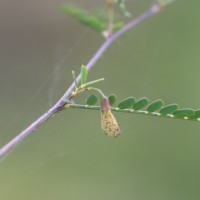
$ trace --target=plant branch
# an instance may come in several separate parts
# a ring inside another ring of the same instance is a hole
[[[150,112],[143,110],[126,109],[121,109],[117,107],[110,107],[110,110],[116,112],[130,113],[134,114],[138,114],[151,116],[162,117],[166,118],[177,119],[193,121],[199,122],[200,120],[200,118],[194,118],[182,117],[184,118],[174,116],[173,114],[162,115],[158,112]],[[100,112],[101,108],[100,106],[80,105],[82,104],[70,104],[66,107],[69,108],[81,109],[92,110],[99,110]]]
[[[4,146],[0,149],[0,159],[4,158],[4,156],[8,155],[9,152],[27,136],[31,133],[36,131],[38,127],[42,124],[48,119],[58,112],[63,110],[65,105],[67,104],[66,101],[70,96],[73,91],[76,87],[74,81],[65,93],[57,103],[44,114],[15,137]],[[141,15],[134,19],[117,32],[115,33],[106,40],[105,41],[100,47],[97,51],[92,57],[87,64],[87,70],[89,71],[108,48],[112,43],[122,35],[129,30],[133,28],[137,25],[153,16],[160,11],[160,7],[158,4],[154,4],[150,9],[143,13]],[[80,73],[76,80],[77,83],[79,83],[81,78]]]

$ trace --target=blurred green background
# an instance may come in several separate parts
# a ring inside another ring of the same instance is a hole
[[[57,199],[86,200],[123,200],[200,200],[200,123],[126,114],[115,113],[122,130],[122,135],[114,140],[107,137],[102,133],[100,126],[100,113],[96,111],[78,110],[70,110],[61,113],[41,126],[36,132],[27,138],[4,160],[0,164],[0,200],[27,200],[44,199],[53,200]],[[0,0],[0,77],[1,107],[0,130],[0,145],[2,146],[52,106],[72,82],[71,70],[79,71],[80,66],[88,61],[103,41],[101,36],[60,12],[59,7],[62,3],[70,3],[70,0],[37,0],[33,1],[19,0]],[[89,74],[90,80],[103,77],[107,80],[99,85],[106,94],[115,93],[119,100],[132,95],[138,99],[145,96],[152,100],[161,98],[167,103],[177,103],[183,108],[200,108],[199,78],[200,68],[200,32],[199,13],[200,1],[194,0],[178,0],[162,12],[124,35],[111,46]],[[127,6],[135,17],[150,6],[153,0],[127,0]],[[72,3],[76,3],[91,11],[105,7],[105,0],[77,0]]]

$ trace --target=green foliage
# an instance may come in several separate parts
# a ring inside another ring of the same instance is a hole
[[[196,110],[195,113],[195,118],[200,118],[200,110]]]
[[[166,115],[174,113],[179,107],[177,104],[171,104],[169,105],[168,105],[162,108],[159,113],[162,115]]]
[[[149,113],[154,112],[160,109],[164,104],[164,102],[163,101],[159,99],[159,100],[154,101],[154,102],[147,107],[147,110]]]
[[[70,5],[65,4],[61,6],[61,10],[66,14],[76,19],[83,24],[99,32],[103,32],[106,28],[105,24],[100,21],[99,19],[92,15],[91,15],[85,11],[81,9],[71,5]]]
[[[88,87],[94,84],[104,80],[104,78],[99,79],[87,82],[87,77],[88,71],[86,67],[87,66],[82,65],[80,74],[81,84],[79,84],[74,71],[72,71],[72,77],[76,87],[75,89],[67,99],[62,99],[68,104],[72,104],[71,100],[72,101],[74,97],[81,93],[85,91],[94,90],[98,92],[102,97],[103,98],[105,96],[101,90],[97,88],[92,87]],[[94,95],[91,95],[86,101],[88,105],[94,105],[96,103],[97,99]]]
[[[133,109],[137,111],[138,110],[140,110],[147,106],[149,102],[147,98],[145,97],[142,98],[136,102],[133,106]]]
[[[160,99],[157,100],[151,103],[149,101],[146,97],[144,97],[136,101],[134,97],[129,97],[119,102],[116,108],[111,107],[111,110],[119,112],[126,112],[130,113],[143,114],[153,116],[159,116],[180,119],[195,120],[200,121],[200,110],[186,109],[179,109],[178,104],[164,105],[164,102]],[[105,14],[104,15],[96,14],[90,14],[83,10],[74,6],[67,5],[63,5],[62,8],[63,12],[73,17],[81,22],[81,23],[102,33],[107,31],[105,30],[111,22],[113,28],[113,32],[117,31],[123,26],[123,22],[114,19],[110,22],[109,15]],[[73,94],[72,98],[73,97],[82,92],[86,90],[94,90],[98,92],[103,99],[105,96],[102,91],[97,88],[89,87],[89,86],[105,79],[98,79],[93,81],[87,82],[87,76],[88,72],[86,67],[83,65],[81,68],[81,85],[78,87],[76,80],[75,72],[72,72],[73,78],[76,85],[76,90]],[[93,109],[97,110],[101,108],[98,106],[94,106],[97,102],[97,97],[94,95],[90,95],[86,100],[87,106],[75,104],[72,102],[68,102],[68,104],[72,104],[72,107],[76,108],[87,109]],[[130,14],[127,10],[125,6],[125,0],[114,0],[114,2],[118,4],[120,8],[123,12],[125,16],[130,16]],[[170,3],[175,0],[157,0],[156,7],[161,8],[166,5]],[[111,106],[116,102],[116,96],[112,93],[108,98]]]
[[[107,14],[107,12],[95,12],[91,13],[91,14],[82,9],[78,8],[78,7],[66,4],[65,4],[61,6],[61,10],[66,14],[72,17],[77,20],[81,23],[99,32],[103,33],[107,29],[109,21]],[[113,29],[112,31],[113,33],[117,31],[121,28],[122,28],[124,24],[125,23],[120,20],[118,20],[115,16],[117,15],[114,15],[113,22]],[[124,3],[120,3],[120,5],[124,5]],[[127,11],[126,13],[128,13]]]
[[[195,110],[195,114],[194,115],[189,117],[191,119],[200,119],[200,108],[199,110]]]
[[[180,119],[193,120],[200,121],[200,109],[198,110],[188,109],[179,109],[179,108],[178,104],[173,104],[165,105],[164,107],[164,102],[160,99],[157,100],[149,104],[149,100],[145,97],[142,98],[136,101],[134,97],[129,97],[125,99],[124,99],[117,104],[119,105],[115,108],[110,108],[114,111],[121,112],[135,113],[138,114],[142,114],[154,116],[170,117],[171,118]],[[87,87],[98,82],[103,80],[105,79],[98,79],[93,81],[87,82],[87,76],[88,72],[86,66],[82,65],[81,70],[81,85],[79,86],[77,85],[75,72],[73,70],[72,73],[73,79],[76,85],[76,89],[72,94],[74,98],[77,94],[78,94],[86,90],[93,90],[99,92],[101,98],[104,98],[105,96],[101,90],[97,88],[91,87]],[[72,107],[84,109],[94,109],[96,110],[101,108],[98,106],[94,106],[97,102],[97,97],[93,94],[86,99],[87,106],[81,105],[77,105],[72,101],[65,101],[69,104],[66,105],[71,105]],[[115,103],[117,98],[114,94],[111,94],[108,98],[109,102],[111,106]]]
[[[97,97],[95,95],[91,95],[86,99],[86,103],[89,105],[95,105],[97,102]]]
[[[112,94],[110,95],[109,95],[108,99],[111,106],[115,103],[117,98],[116,95]]]
[[[182,109],[175,111],[173,114],[173,116],[176,118],[189,118],[193,116],[195,116],[195,111],[191,109]]]
[[[111,111],[122,112],[137,114],[142,114],[152,116],[157,116],[167,117],[173,119],[182,119],[187,120],[200,121],[200,109],[196,110],[190,109],[179,109],[179,108],[178,104],[171,104],[164,106],[164,102],[160,99],[157,100],[149,104],[149,100],[145,97],[141,98],[137,102],[134,97],[128,97],[120,102],[117,107],[111,107]],[[72,103],[71,107],[76,108],[83,109],[87,109],[100,110],[100,106],[91,106],[93,105],[97,102],[97,98],[93,95],[91,95],[87,100],[87,106],[83,105],[75,104]],[[110,95],[109,98],[110,103],[113,104],[116,100],[116,96],[114,95]],[[148,107],[145,109],[143,108]]]
[[[122,109],[126,109],[132,107],[136,102],[136,101],[134,97],[129,97],[123,100],[118,104],[118,108]]]
[[[82,65],[81,70],[81,83],[82,85],[86,83],[87,81],[87,76],[88,72],[86,66]]]

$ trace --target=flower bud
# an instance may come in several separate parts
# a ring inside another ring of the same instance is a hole
[[[107,97],[105,97],[102,102],[101,105],[101,126],[104,133],[109,136],[115,138],[113,137],[117,137],[120,133],[120,129],[118,124],[115,118],[110,109],[110,106],[109,101]]]

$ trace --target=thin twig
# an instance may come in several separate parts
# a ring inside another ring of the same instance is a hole
[[[31,133],[35,131],[42,124],[56,113],[64,109],[64,105],[66,104],[66,101],[70,96],[72,92],[75,88],[75,83],[73,82],[70,87],[69,87],[65,93],[57,103],[44,114],[15,137],[4,146],[0,149],[0,159],[4,158],[4,156],[8,155],[9,152],[17,145],[27,136]],[[88,71],[92,68],[97,61],[103,54],[111,44],[123,34],[145,20],[148,19],[153,16],[160,11],[160,9],[159,5],[155,4],[150,9],[143,13],[139,16],[126,25],[121,29],[117,32],[108,38],[100,47],[97,51],[92,57],[89,61],[86,66]],[[79,83],[81,78],[80,73],[79,75],[76,80],[78,84]]]
[[[200,118],[195,118],[181,117],[177,117],[172,114],[163,115],[158,112],[150,112],[143,110],[126,109],[121,109],[117,107],[110,107],[110,110],[116,112],[127,113],[136,114],[152,116],[156,117],[160,117],[174,119],[185,120],[190,121],[194,121],[199,122],[200,120]],[[101,108],[100,106],[80,105],[82,104],[69,104],[67,108],[83,109],[90,110],[99,110],[100,112]]]

